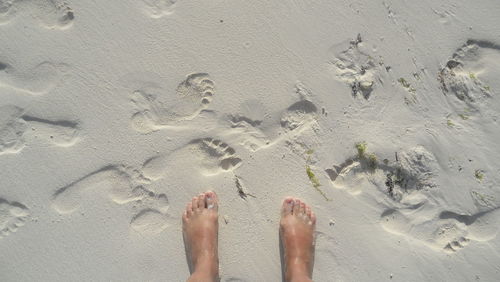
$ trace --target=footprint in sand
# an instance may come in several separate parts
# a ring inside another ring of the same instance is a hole
[[[357,156],[349,159],[339,166],[335,166],[331,169],[327,169],[326,172],[336,188],[347,190],[350,194],[357,195],[363,192],[363,183],[370,183],[375,185],[378,191],[383,193],[392,200],[396,202],[404,202],[405,198],[415,192],[436,187],[436,184],[432,181],[432,177],[436,175],[437,168],[435,157],[422,146],[418,146],[406,151],[398,154],[398,161],[394,164],[377,163],[377,164],[370,163],[370,158],[365,156],[361,157]]]
[[[267,122],[270,117],[264,104],[257,100],[248,100],[241,104],[238,114],[230,114],[225,117],[225,121],[229,129],[224,133],[225,137],[239,144],[252,151],[256,151],[267,146],[271,143],[270,137],[266,134],[266,129],[268,126]],[[275,125],[273,124],[272,128],[274,129]]]
[[[441,210],[444,205],[433,179],[437,174],[438,167],[435,156],[420,145],[398,154],[398,161],[393,164],[378,164],[374,168],[366,158],[356,157],[348,160],[342,164],[326,171],[335,188],[344,189],[367,204],[379,209],[382,205],[380,224],[387,232],[409,238],[421,242],[435,250],[456,251],[466,246],[471,240],[480,241],[487,241],[493,239],[498,232],[498,224],[492,225],[484,222],[500,221],[499,213],[495,208],[472,215],[465,215]]]
[[[229,115],[229,121],[231,129],[225,134],[229,140],[234,140],[252,151],[257,151],[263,148],[269,147],[284,140],[290,139],[299,135],[311,128],[318,118],[318,110],[315,104],[310,101],[311,92],[303,83],[299,82],[295,85],[295,92],[299,97],[300,100],[294,103],[284,110],[278,113],[279,119],[279,124],[274,124],[270,125],[266,124],[262,121],[263,117],[259,118],[254,116],[250,117],[242,115]],[[255,104],[258,105],[252,107],[254,112],[265,112],[265,110],[259,110],[259,104]]]
[[[285,133],[300,129],[304,129],[313,122],[316,118],[317,109],[315,105],[311,102],[307,100],[302,100],[295,103],[288,108],[283,114],[281,118],[280,123],[281,127]]]
[[[145,5],[144,6],[144,10],[148,16],[149,15],[152,18],[160,18],[164,16],[172,14],[176,4],[179,0],[142,0]]]
[[[35,142],[39,140],[61,147],[66,147],[74,145],[77,141],[77,137],[79,132],[77,123],[63,120],[52,121],[26,115],[22,109],[14,106],[2,106],[0,109],[0,154],[13,153],[17,153],[23,149],[27,142]]]
[[[168,214],[166,214],[154,209],[145,209],[140,212],[135,216],[132,219],[130,224],[131,228],[140,233],[147,234],[159,234],[169,226],[169,218]]]
[[[9,23],[11,20],[19,14],[27,14],[38,19],[43,27],[50,29],[56,28],[59,29],[64,29],[70,27],[74,19],[74,13],[73,11],[66,1],[60,0],[0,0],[0,25]]]
[[[470,239],[466,238],[467,232],[467,226],[453,219],[447,220],[442,220],[437,217],[436,210],[427,210],[424,204],[415,207],[395,209],[388,209],[381,214],[380,224],[387,232],[421,242],[434,250],[455,251],[464,247],[470,243]]]
[[[0,24],[4,24],[8,22],[14,17],[16,10],[13,6],[13,4],[14,0],[0,0]]]
[[[91,173],[64,187],[57,189],[53,196],[52,206],[59,214],[70,214],[76,211],[80,208],[82,203],[93,197],[104,197],[108,198],[115,203],[121,205],[136,202],[141,209],[131,220],[130,226],[137,231],[143,233],[159,233],[168,226],[167,221],[168,217],[167,212],[169,208],[169,201],[165,194],[159,194],[149,190],[138,184],[139,180],[133,176],[134,173],[122,166],[108,166]]]
[[[27,207],[17,202],[10,202],[0,197],[0,238],[4,237],[12,233],[17,231],[19,227],[23,226],[30,217],[30,213]]]
[[[269,145],[271,142],[268,137],[264,132],[261,127],[262,121],[258,119],[254,120],[243,115],[229,115],[228,120],[230,128],[226,134],[228,137],[233,136],[237,139],[236,142],[248,149],[254,152],[264,147]]]
[[[147,234],[158,234],[167,228],[170,224],[170,217],[168,213],[169,205],[168,197],[164,194],[156,194],[151,191],[147,191],[147,197],[144,197],[141,201],[141,206],[143,207],[132,219],[130,223],[130,227],[136,231],[140,233]]]
[[[134,186],[131,176],[124,167],[116,166],[108,166],[91,173],[75,181],[64,187],[60,188],[54,193],[52,207],[58,212],[62,214],[68,214],[73,212],[80,208],[81,203],[89,196],[102,195],[109,198],[114,202],[120,204],[125,204],[136,200],[140,200],[147,196],[147,191],[140,186]]]
[[[21,92],[33,95],[39,95],[47,93],[56,86],[60,79],[60,71],[58,67],[52,63],[46,62],[41,63],[34,67],[22,69],[18,68],[12,63],[10,63],[6,60],[0,58],[0,88],[9,88]]]
[[[468,245],[472,241],[485,242],[493,239],[498,235],[500,220],[500,213],[498,208],[470,215],[460,214],[449,211],[443,211],[436,214],[426,213],[422,208],[417,209],[405,209],[397,210],[391,209],[384,212],[381,217],[381,223],[384,229],[389,232],[394,234],[411,237],[424,243],[430,247],[437,250],[443,250],[447,252],[456,252]]]
[[[206,73],[197,73],[188,75],[177,87],[175,96],[167,94],[161,95],[154,95],[142,90],[135,90],[132,97],[132,102],[136,105],[137,111],[132,117],[131,123],[133,128],[140,132],[146,133],[158,130],[182,120],[190,120],[199,115],[202,110],[206,109],[212,100],[214,93],[215,84]]]
[[[383,73],[379,70],[383,67],[383,60],[378,61],[370,55],[364,46],[360,35],[358,35],[356,39],[350,41],[348,49],[338,51],[339,48],[344,48],[346,47],[334,46],[330,49],[334,56],[334,58],[328,62],[337,78],[348,85],[354,98],[360,95],[365,99],[369,99],[377,84],[384,84],[380,74]]]
[[[175,151],[171,154],[161,155],[150,159],[146,161],[142,169],[143,177],[147,179],[155,181],[160,179],[165,175],[166,171],[169,167],[169,163],[176,162],[178,167],[194,168],[203,175],[208,176],[216,175],[220,173],[234,170],[241,165],[241,159],[237,157],[234,149],[222,141],[211,138],[205,138],[201,139],[196,139],[192,141],[185,146]],[[179,164],[179,162],[187,162],[184,164]]]
[[[482,77],[490,78],[490,80],[496,80],[495,76],[497,76],[500,69],[492,72],[491,68],[497,66],[491,62],[497,62],[500,58],[500,45],[487,41],[468,40],[467,43],[457,50],[448,61],[443,69],[439,73],[438,78],[441,84],[441,88],[444,94],[452,93],[460,101],[466,104],[472,108],[476,108],[474,104],[492,96],[491,87],[481,80]],[[464,106],[458,105],[459,109]]]
[[[299,97],[299,101],[295,102],[285,110],[280,113],[280,127],[278,133],[278,137],[272,142],[274,143],[299,135],[305,130],[310,128],[318,118],[317,114],[318,110],[316,106],[310,100],[312,93],[310,89],[306,87],[303,83],[297,82],[294,88],[295,94]]]

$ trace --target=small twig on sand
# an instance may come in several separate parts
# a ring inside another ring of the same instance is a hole
[[[239,176],[238,178],[235,174],[235,186],[236,184],[237,191],[240,197],[245,200],[249,196],[255,198],[256,198],[256,196],[252,194],[248,193],[244,191],[242,183],[240,181]]]

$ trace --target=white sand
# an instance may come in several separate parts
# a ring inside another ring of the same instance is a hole
[[[500,274],[500,186],[500,124],[500,1],[380,1],[260,1],[116,0],[112,1],[0,0],[0,281],[184,281],[189,274],[181,234],[181,212],[192,195],[211,188],[220,195],[220,243],[221,281],[281,281],[278,241],[279,204],[286,195],[301,197],[318,213],[315,281],[498,281]],[[355,143],[366,142],[365,155],[357,158]],[[377,167],[371,170],[370,158],[377,158]]]

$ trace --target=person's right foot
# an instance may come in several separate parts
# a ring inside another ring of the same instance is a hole
[[[284,253],[284,259],[285,281],[312,281],[312,276],[314,261],[315,231],[316,217],[309,207],[298,199],[288,197],[284,201],[281,211],[280,232],[280,237],[282,242]]]

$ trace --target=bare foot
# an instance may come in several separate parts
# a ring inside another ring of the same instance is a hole
[[[280,231],[280,237],[282,242],[284,253],[284,263],[285,281],[295,281],[293,282],[311,281],[314,262],[315,230],[316,216],[307,205],[299,200],[288,197],[284,200],[281,212]]]
[[[192,202],[187,204],[186,210],[183,214],[182,218],[183,224],[183,237],[185,245],[187,257],[190,264],[191,275],[188,280],[189,282],[196,281],[201,281],[205,282],[218,280],[219,263],[218,258],[218,203],[216,194],[210,190],[192,199]]]

